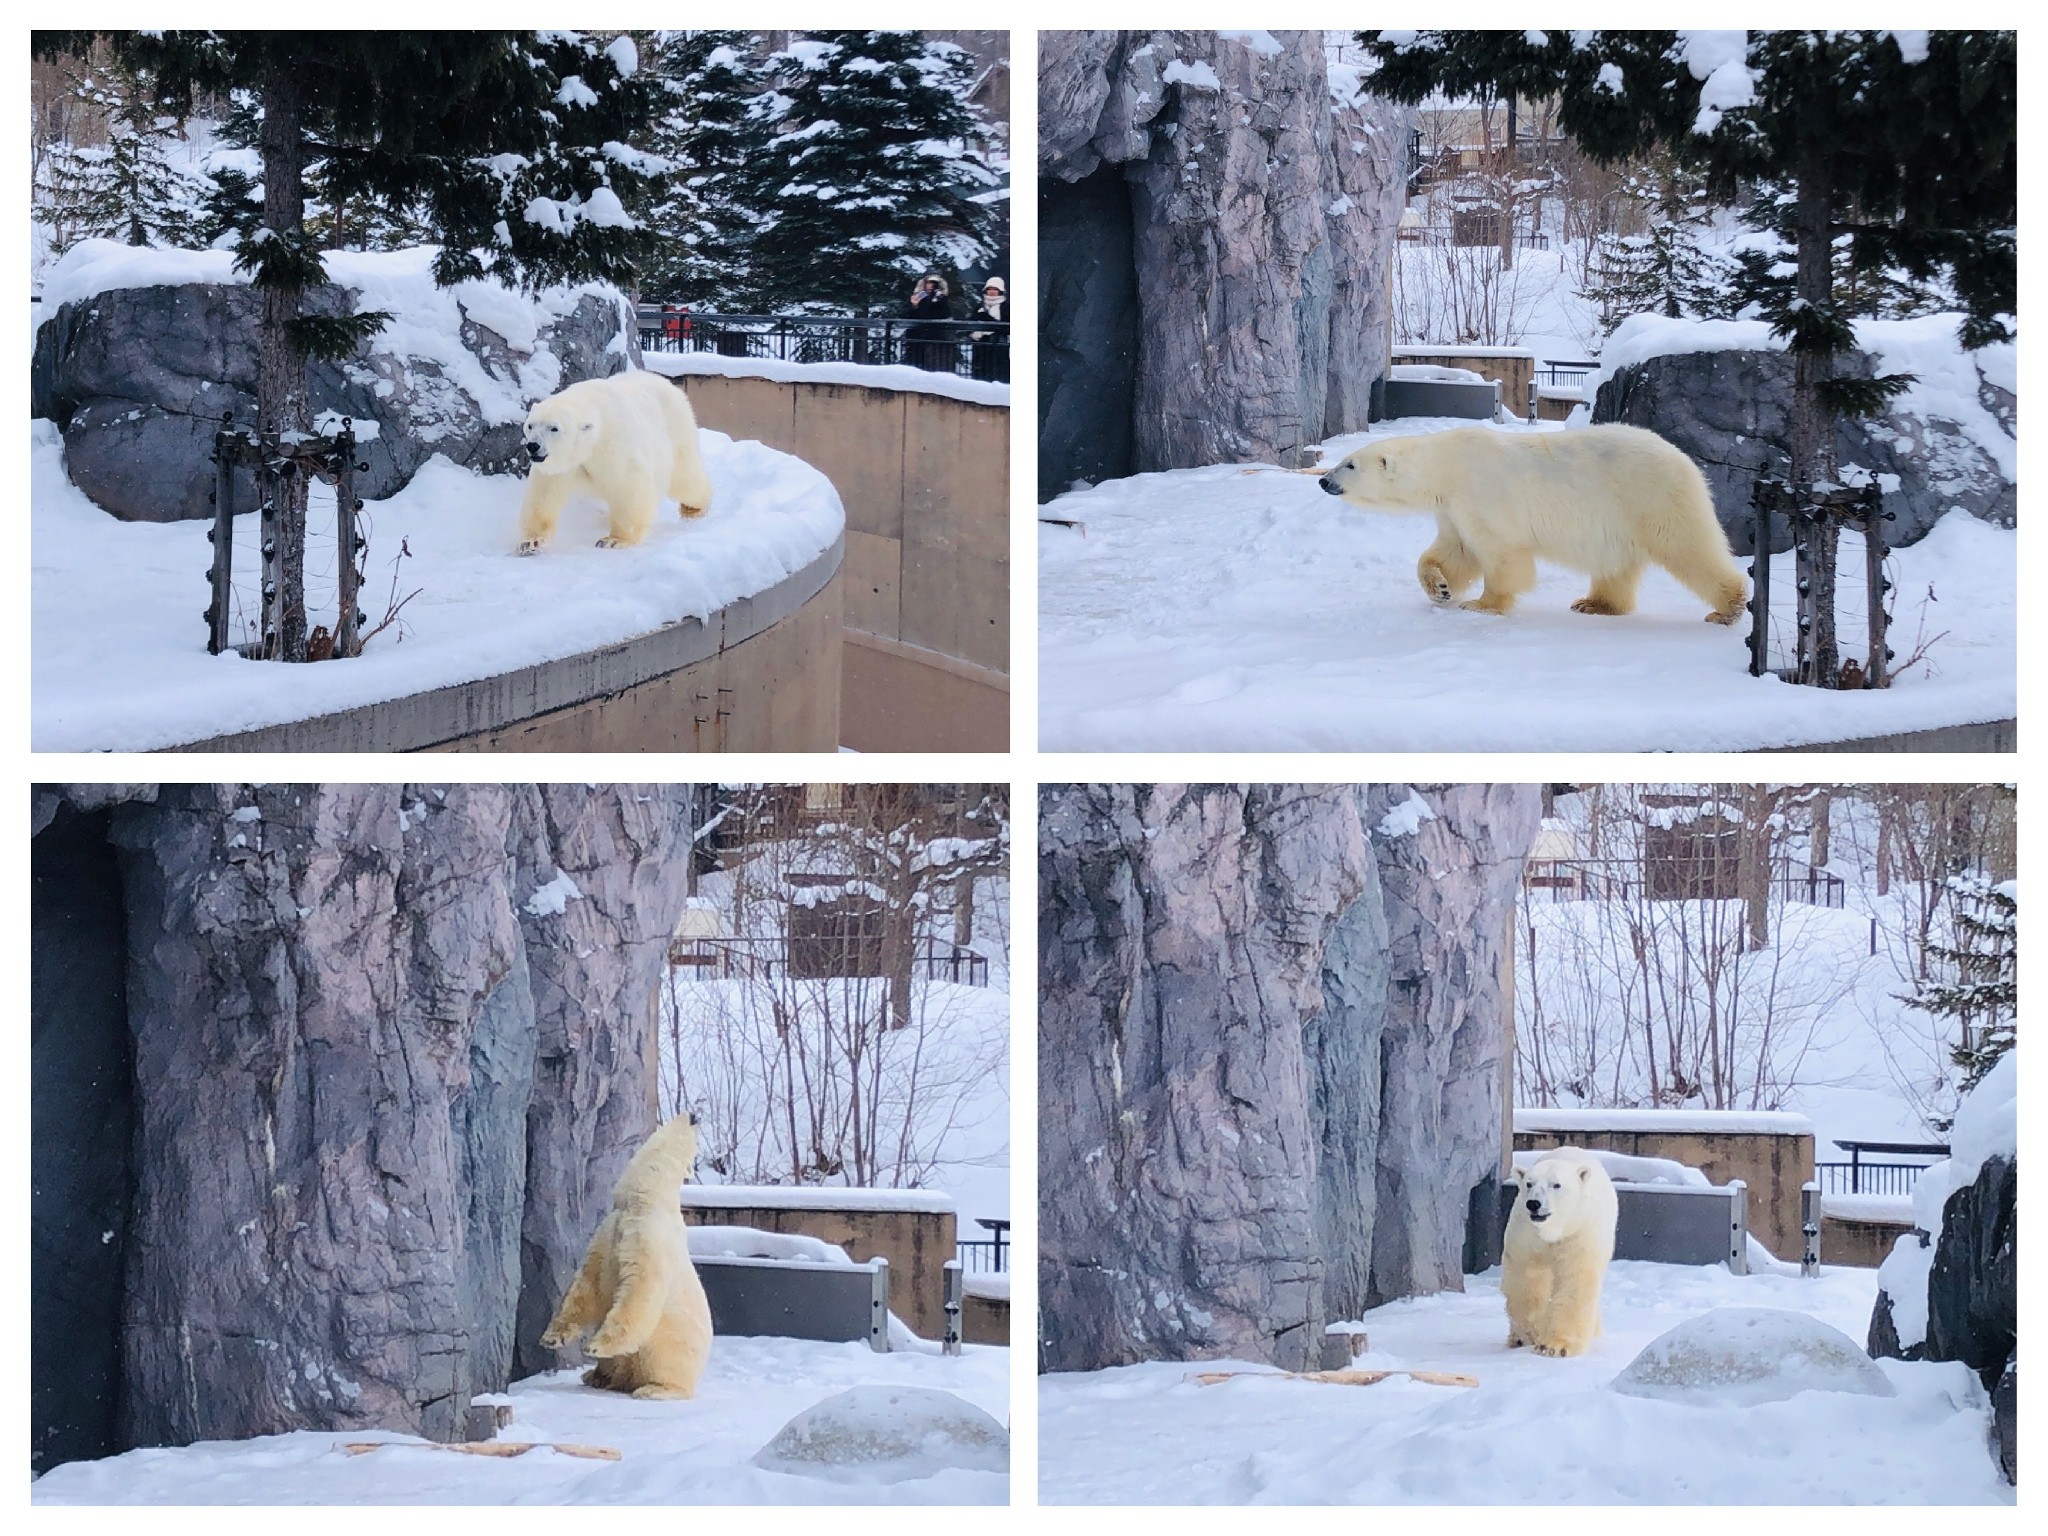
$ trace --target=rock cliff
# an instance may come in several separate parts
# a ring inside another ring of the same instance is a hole
[[[160,785],[110,805],[96,789],[37,793],[37,848],[62,835],[38,870],[53,891],[118,849],[118,871],[97,879],[125,934],[117,1006],[79,986],[45,989],[43,980],[108,968],[76,922],[38,908],[33,1106],[37,1128],[124,1114],[133,1120],[132,1154],[91,1195],[120,1216],[119,1345],[83,1334],[104,1324],[43,1307],[45,1284],[82,1243],[77,1190],[36,1188],[36,1377],[61,1368],[75,1344],[100,1351],[99,1421],[37,1426],[38,1451],[63,1456],[291,1430],[381,1427],[460,1439],[470,1397],[557,1361],[534,1345],[622,1165],[656,1119],[650,1016],[668,939],[683,904],[690,837],[689,786]],[[74,1017],[98,1018],[124,1012],[127,1062],[86,1082],[72,1069]]]
[[[1501,1073],[1509,1019],[1501,961],[1515,885],[1538,819],[1535,791],[1525,786],[1082,786],[1048,787],[1042,794],[1040,919],[1041,1327],[1047,1369],[1087,1369],[1139,1360],[1250,1356],[1293,1368],[1320,1362],[1324,1327],[1388,1298],[1456,1286],[1474,1186],[1490,1186],[1502,1147]]]
[[[1328,66],[1321,32],[1049,32],[1040,34],[1041,382],[1041,497],[1074,480],[1248,459],[1274,461],[1332,434],[1365,426],[1372,382],[1383,373],[1388,351],[1388,268],[1402,200],[1407,109],[1361,94],[1354,74]]]

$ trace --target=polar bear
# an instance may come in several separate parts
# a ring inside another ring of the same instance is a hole
[[[519,554],[532,555],[551,539],[562,507],[580,495],[604,501],[610,513],[610,533],[598,542],[600,548],[638,544],[649,530],[663,496],[675,498],[685,519],[702,515],[709,507],[712,490],[698,447],[696,421],[683,389],[658,374],[637,370],[575,384],[532,406],[524,425],[524,444],[532,463],[521,508]]]
[[[614,1188],[610,1209],[589,1244],[584,1264],[540,1341],[547,1348],[564,1349],[588,1329],[597,1329],[587,1349],[598,1361],[582,1378],[588,1386],[629,1393],[638,1398],[686,1399],[693,1397],[711,1346],[712,1322],[707,1298],[691,1259],[677,1192],[694,1165],[697,1142],[695,1120],[685,1114],[658,1128],[636,1153]]]
[[[1509,1347],[1528,1345],[1543,1356],[1568,1356],[1584,1353],[1602,1332],[1599,1305],[1603,1279],[1614,1250],[1618,1211],[1616,1191],[1601,1161],[1579,1148],[1561,1148],[1529,1155],[1535,1160],[1515,1169],[1517,1193],[1504,1238],[1502,1287],[1510,1322]]]
[[[1388,512],[1434,513],[1439,536],[1418,561],[1418,578],[1433,603],[1449,604],[1477,578],[1483,578],[1483,592],[1461,608],[1502,615],[1535,583],[1538,558],[1591,575],[1589,594],[1571,605],[1580,614],[1621,615],[1633,612],[1641,572],[1656,563],[1711,606],[1708,621],[1730,625],[1745,610],[1747,587],[1714,514],[1711,493],[1700,470],[1686,455],[1650,431],[1623,425],[1601,425],[1555,432],[1519,433],[1476,427],[1384,438],[1363,446],[1320,478],[1321,489],[1361,506]]]

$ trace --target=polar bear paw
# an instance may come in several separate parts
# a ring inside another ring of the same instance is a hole
[[[520,541],[515,550],[517,556],[530,556],[538,553],[542,546],[542,540],[529,538]]]
[[[1584,614],[1604,616],[1621,616],[1622,610],[1605,600],[1588,596],[1570,604],[1572,611]]]
[[[541,1335],[540,1342],[543,1347],[553,1349],[560,1349],[570,1344],[574,1336],[571,1332],[557,1328],[551,1328]]]
[[[1433,563],[1427,563],[1421,568],[1419,575],[1425,591],[1431,602],[1440,606],[1449,606],[1455,593],[1443,570]]]
[[[658,1384],[648,1384],[635,1389],[631,1395],[638,1399],[685,1400],[693,1398],[694,1394],[691,1390]]]

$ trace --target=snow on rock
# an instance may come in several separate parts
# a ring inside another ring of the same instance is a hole
[[[1892,1328],[1901,1350],[1910,1350],[1925,1343],[1929,1318],[1929,1284],[1936,1248],[1916,1230],[1901,1234],[1877,1271],[1878,1285],[1889,1303]],[[1917,1190],[1931,1183],[1924,1173],[1916,1183],[1916,1211],[1918,1205]],[[1946,1192],[1944,1180],[1935,1182]]]
[[[853,1261],[843,1248],[803,1234],[772,1233],[749,1227],[707,1225],[689,1227],[688,1238],[691,1254],[696,1257],[722,1256],[852,1266]]]
[[[930,1387],[852,1387],[798,1414],[753,1458],[756,1465],[769,1470],[823,1478],[898,1483],[930,1477],[941,1470],[953,1468],[1008,1473],[1009,1436],[1000,1421],[957,1395]]]
[[[593,502],[572,503],[553,544],[532,559],[514,558],[521,480],[479,475],[436,457],[398,495],[368,505],[365,607],[375,625],[390,599],[418,590],[400,619],[355,659],[294,667],[207,654],[204,619],[210,529],[201,523],[124,523],[106,515],[65,479],[62,443],[50,422],[31,424],[32,618],[32,741],[37,750],[153,750],[483,678],[623,641],[690,617],[704,618],[801,570],[832,548],[845,528],[839,495],[819,471],[786,454],[707,430],[699,438],[716,495],[710,513],[687,524],[665,507],[642,546],[618,550],[595,548],[605,513]],[[308,580],[313,623],[332,623],[333,490],[316,483],[309,512],[309,549],[328,553],[329,586]],[[243,620],[252,621],[260,520],[253,511],[234,521]]]
[[[2018,1072],[2016,1051],[2007,1051],[1960,1104],[1949,1134],[1950,1155],[1947,1181],[1949,1189],[1961,1188],[1975,1181],[1985,1161],[1995,1156],[2017,1157],[2017,1116]]]
[[[697,352],[648,352],[642,358],[647,369],[672,377],[714,376],[760,378],[783,382],[854,386],[892,391],[932,394],[974,403],[1008,406],[1011,386],[905,365],[871,365],[846,362],[802,363],[755,357],[736,358]]]
[[[1851,1337],[1805,1313],[1778,1309],[1722,1307],[1685,1321],[1651,1342],[1613,1382],[1614,1390],[1631,1396],[1744,1405],[1781,1401],[1802,1392],[1821,1391],[1894,1398],[1898,1391]]]
[[[1375,830],[1379,836],[1389,838],[1413,836],[1424,822],[1436,820],[1436,814],[1418,792],[1411,790],[1407,799],[1392,808],[1377,823]]]
[[[524,910],[531,916],[558,916],[564,913],[570,900],[582,899],[583,894],[567,871],[559,871],[554,878],[538,888],[524,905]]]
[[[1415,582],[1416,561],[1435,535],[1432,519],[1372,514],[1321,492],[1313,478],[1226,464],[1104,481],[1046,503],[1040,515],[1082,525],[1039,527],[1040,730],[1047,751],[1748,750],[2010,718],[2017,713],[2017,568],[2014,532],[1951,511],[1921,541],[1892,555],[1897,601],[1893,638],[1903,660],[1924,634],[1928,656],[1882,692],[1825,692],[1748,675],[1745,628],[1702,624],[1703,605],[1659,569],[1646,573],[1636,614],[1595,621],[1568,609],[1586,591],[1583,575],[1540,565],[1537,585],[1505,619],[1433,606]],[[1443,419],[1406,419],[1321,444],[1325,463],[1381,436],[1472,425]],[[1791,553],[1773,558],[1774,590],[1795,590]],[[1845,534],[1843,569],[1857,569],[1861,542]]]

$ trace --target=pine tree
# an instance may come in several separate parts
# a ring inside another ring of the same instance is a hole
[[[958,285],[958,269],[992,254],[990,211],[971,197],[998,180],[971,142],[986,129],[978,111],[967,102],[973,63],[964,51],[913,32],[827,32],[797,42],[768,60],[774,87],[759,107],[772,135],[747,176],[749,194],[763,221],[753,240],[750,300],[761,310],[799,308],[898,313],[917,274],[935,268]]]
[[[2016,1042],[2017,898],[2012,884],[1995,884],[1979,875],[1955,875],[1945,882],[1951,899],[1957,941],[1951,945],[1929,945],[1928,955],[1946,965],[1949,975],[1925,980],[1914,994],[1900,999],[1917,1010],[1955,1021],[1960,1035],[1950,1057],[1963,1071],[1958,1096],[1966,1096]]]
[[[1610,333],[1626,316],[1647,311],[1671,318],[1715,316],[1726,310],[1731,273],[1729,261],[1703,245],[1701,237],[1712,224],[1713,207],[1701,184],[1667,155],[1628,174],[1617,194],[1636,210],[1643,233],[1602,235],[1591,257],[1592,295],[1600,301],[1604,325]]]
[[[638,69],[638,51],[629,37],[603,45],[578,33],[164,31],[149,33],[40,33],[32,41],[38,55],[83,54],[102,36],[119,64],[151,79],[160,101],[182,116],[200,94],[251,96],[262,168],[261,215],[237,223],[236,263],[264,295],[258,330],[258,432],[308,434],[307,360],[348,356],[391,318],[380,311],[324,317],[302,313],[304,290],[324,281],[319,242],[307,222],[307,171],[319,167],[324,195],[338,208],[364,199],[422,213],[441,244],[432,271],[444,286],[486,274],[535,287],[566,280],[608,280],[630,287],[651,235],[632,210],[646,203],[666,164],[635,145],[656,115],[661,87]],[[276,655],[306,660],[303,566],[305,481],[293,475],[276,517],[285,551]]]
[[[54,147],[45,168],[45,208],[56,233],[51,249],[60,254],[85,237],[117,238],[132,246],[186,247],[198,244],[205,183],[172,165],[167,147],[179,128],[179,118],[163,111],[147,78],[117,62],[98,72],[87,70],[71,74],[71,95],[105,117],[109,142],[102,146],[65,144]]]
[[[764,151],[771,131],[764,112],[755,108],[768,83],[762,65],[755,61],[760,39],[744,32],[706,30],[673,35],[659,42],[651,65],[671,101],[653,136],[653,147],[674,166],[647,215],[658,239],[641,274],[645,297],[687,304],[704,311],[731,310],[748,294],[747,276],[756,222],[748,192],[747,170]]]

